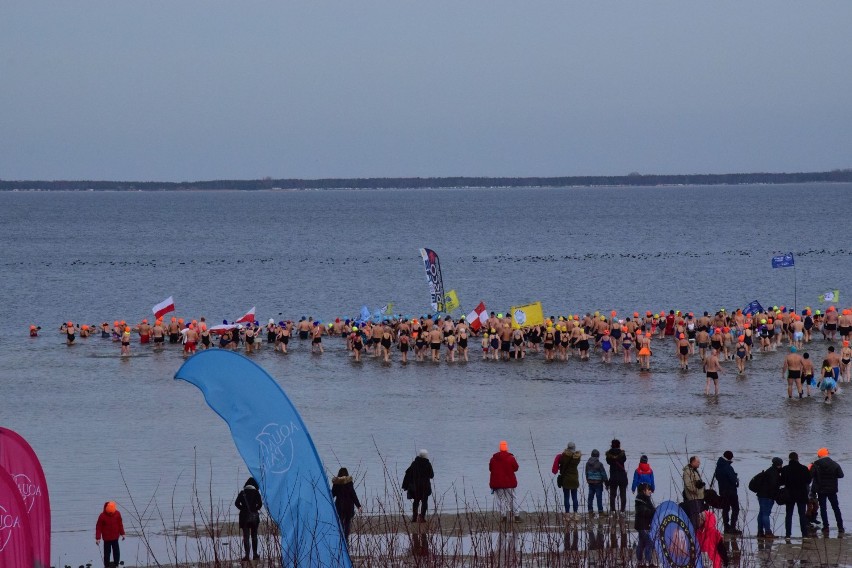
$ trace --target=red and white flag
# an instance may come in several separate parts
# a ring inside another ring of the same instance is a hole
[[[253,323],[255,320],[255,307],[252,307],[245,315],[235,321],[234,323]]]
[[[172,295],[166,299],[152,308],[152,312],[154,313],[155,319],[161,318],[164,314],[175,311],[175,306],[174,301]]]
[[[466,317],[468,323],[472,331],[477,331],[484,326],[488,319],[488,313],[487,315],[485,304],[481,301],[478,306],[469,314]]]

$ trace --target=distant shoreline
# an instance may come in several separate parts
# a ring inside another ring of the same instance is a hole
[[[175,182],[146,181],[42,180],[0,180],[0,191],[209,191],[213,190],[246,191],[293,191],[371,189],[462,189],[485,188],[576,188],[735,185],[770,185],[812,183],[852,183],[852,168],[823,172],[776,173],[690,174],[663,175],[634,173],[624,176],[507,177],[407,177],[385,178],[265,179],[249,180],[218,180]]]

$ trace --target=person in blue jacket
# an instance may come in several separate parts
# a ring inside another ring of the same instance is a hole
[[[725,534],[738,535],[743,533],[737,527],[737,522],[740,510],[737,489],[739,485],[738,475],[732,467],[733,455],[732,451],[725,451],[722,456],[718,458],[715,471],[714,476],[718,483],[719,491],[719,495],[723,500],[722,516],[723,520]]]
[[[652,493],[655,491],[654,474],[652,469],[649,464],[647,455],[642,455],[640,458],[640,462],[633,475],[633,479],[631,488],[631,492],[635,494],[640,484],[647,483]]]

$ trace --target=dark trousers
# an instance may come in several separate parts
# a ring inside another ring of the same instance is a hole
[[[342,529],[345,537],[348,543],[348,538],[350,534],[353,516],[341,516],[340,519]]]
[[[790,538],[791,534],[794,507],[798,507],[798,511],[800,527],[802,537],[806,537],[808,533],[807,529],[808,523],[806,518],[807,500],[803,500],[803,501],[786,504],[785,527],[785,536]]]
[[[829,528],[826,504],[827,500],[830,503],[835,516],[836,523],[838,529],[843,529],[843,523],[842,517],[836,493],[818,493],[818,498],[821,514],[823,529],[824,530]]]
[[[618,493],[620,500],[620,511],[624,512],[626,508],[626,496],[627,482],[623,484],[611,484],[609,488],[610,506],[611,511],[616,511],[616,494]]]
[[[720,495],[723,499],[724,504],[722,510],[722,517],[725,530],[736,528],[740,510],[737,493],[733,492],[734,493],[723,493]]]
[[[258,524],[248,523],[242,527],[243,536],[244,558],[250,558],[250,553],[251,551],[256,558],[258,555],[257,551],[258,547]]]
[[[108,541],[104,539],[104,567],[119,566],[120,558],[119,542],[117,539]],[[110,562],[111,552],[112,554],[112,565]]]
[[[428,497],[425,497],[421,499],[415,498],[413,501],[413,520],[416,520],[418,513],[418,506],[419,508],[421,517],[425,518],[428,506]]]

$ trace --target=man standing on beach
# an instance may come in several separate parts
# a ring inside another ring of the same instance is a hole
[[[512,517],[515,522],[520,522],[520,517],[514,514],[514,492],[517,485],[517,479],[515,473],[520,468],[513,454],[509,453],[507,441],[503,440],[499,445],[499,451],[491,456],[489,465],[490,477],[489,484],[495,495],[498,512],[500,513],[503,522]]]
[[[817,495],[822,519],[822,532],[827,534],[829,530],[828,517],[826,508],[827,502],[831,504],[837,525],[838,533],[844,533],[845,531],[837,497],[838,487],[838,479],[843,478],[844,474],[840,465],[829,457],[829,452],[827,448],[820,448],[817,453],[819,459],[814,462],[811,469],[812,483],[811,493]]]
[[[732,466],[733,454],[730,450],[724,452],[722,456],[718,458],[714,475],[718,483],[719,491],[719,496],[723,499],[722,514],[725,534],[734,535],[741,535],[743,532],[736,528],[740,510],[740,506],[738,500],[738,490],[739,482],[738,475]]]

